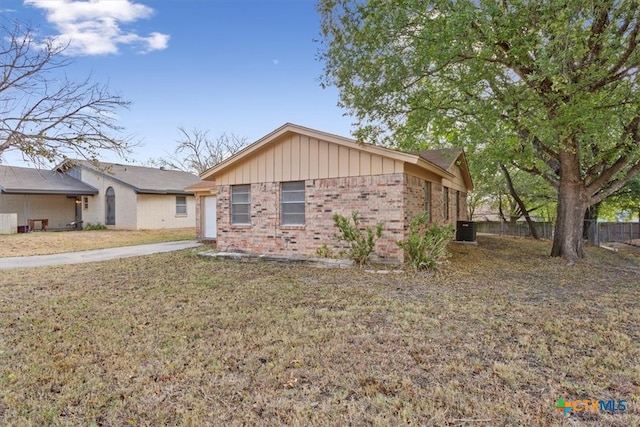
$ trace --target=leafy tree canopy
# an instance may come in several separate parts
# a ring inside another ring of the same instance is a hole
[[[625,186],[603,201],[599,208],[599,218],[611,221],[631,221],[633,220],[640,221],[640,176],[636,175],[632,180],[628,182]]]
[[[564,1],[542,0],[505,1],[501,0],[371,0],[367,1],[321,0],[318,7],[322,15],[323,46],[320,56],[326,63],[324,84],[338,86],[342,105],[358,120],[358,138],[369,141],[377,140],[409,150],[430,141],[442,143],[465,144],[470,152],[479,152],[542,177],[558,190],[557,222],[552,255],[563,256],[572,261],[582,257],[582,216],[586,208],[602,200],[622,187],[640,168],[640,97],[638,91],[640,13],[638,0]]]

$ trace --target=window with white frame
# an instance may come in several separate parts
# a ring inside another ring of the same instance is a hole
[[[251,185],[233,185],[231,188],[231,224],[250,225],[250,197]]]
[[[281,184],[281,225],[305,225],[305,185],[304,181],[298,181],[296,182],[285,182]]]
[[[187,214],[187,205],[186,196],[176,196],[176,215],[181,216],[186,216]]]

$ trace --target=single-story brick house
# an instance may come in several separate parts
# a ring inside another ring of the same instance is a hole
[[[45,220],[49,229],[68,229],[70,223],[82,221],[81,225],[102,224],[115,229],[137,229],[192,228],[195,220],[195,201],[194,192],[185,191],[185,187],[201,181],[196,175],[180,171],[111,163],[94,164],[88,161],[74,160],[62,164],[51,170],[42,170],[0,165],[0,213],[17,213],[19,226],[34,224],[34,220]],[[36,228],[42,228],[42,221],[35,222]]]
[[[405,253],[394,243],[405,238],[410,220],[422,211],[428,211],[432,222],[453,222],[467,219],[467,194],[473,187],[463,150],[432,150],[411,154],[382,147],[358,143],[354,140],[291,124],[285,124],[228,159],[203,173],[200,177],[211,184],[198,184],[202,189],[190,187],[196,193],[198,210],[197,231],[200,238],[205,238],[204,226],[213,229],[219,250],[238,249],[261,253],[315,255],[317,249],[326,244],[330,248],[339,248],[333,218],[334,214],[348,215],[355,210],[359,211],[362,225],[384,224],[382,237],[377,241],[375,255],[379,261],[402,262]]]

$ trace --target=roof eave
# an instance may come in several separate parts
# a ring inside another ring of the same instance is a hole
[[[165,195],[194,195],[194,192],[190,192],[182,190],[163,190],[143,189],[134,189],[135,193],[138,194],[142,194]]]
[[[419,156],[413,156],[416,157],[416,161],[412,163],[424,169],[437,174],[444,178],[449,179],[454,179],[456,175],[444,169],[435,164],[424,159]]]
[[[3,189],[1,193],[10,194],[18,194],[41,195],[92,195],[99,194],[97,190],[86,191],[80,190],[48,190],[20,189]]]

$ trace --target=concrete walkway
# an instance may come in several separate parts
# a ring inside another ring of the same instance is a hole
[[[25,268],[58,265],[83,263],[94,262],[145,255],[195,248],[201,246],[201,243],[194,241],[176,241],[172,242],[168,242],[103,249],[48,255],[17,257],[10,257],[0,258],[0,269]]]

